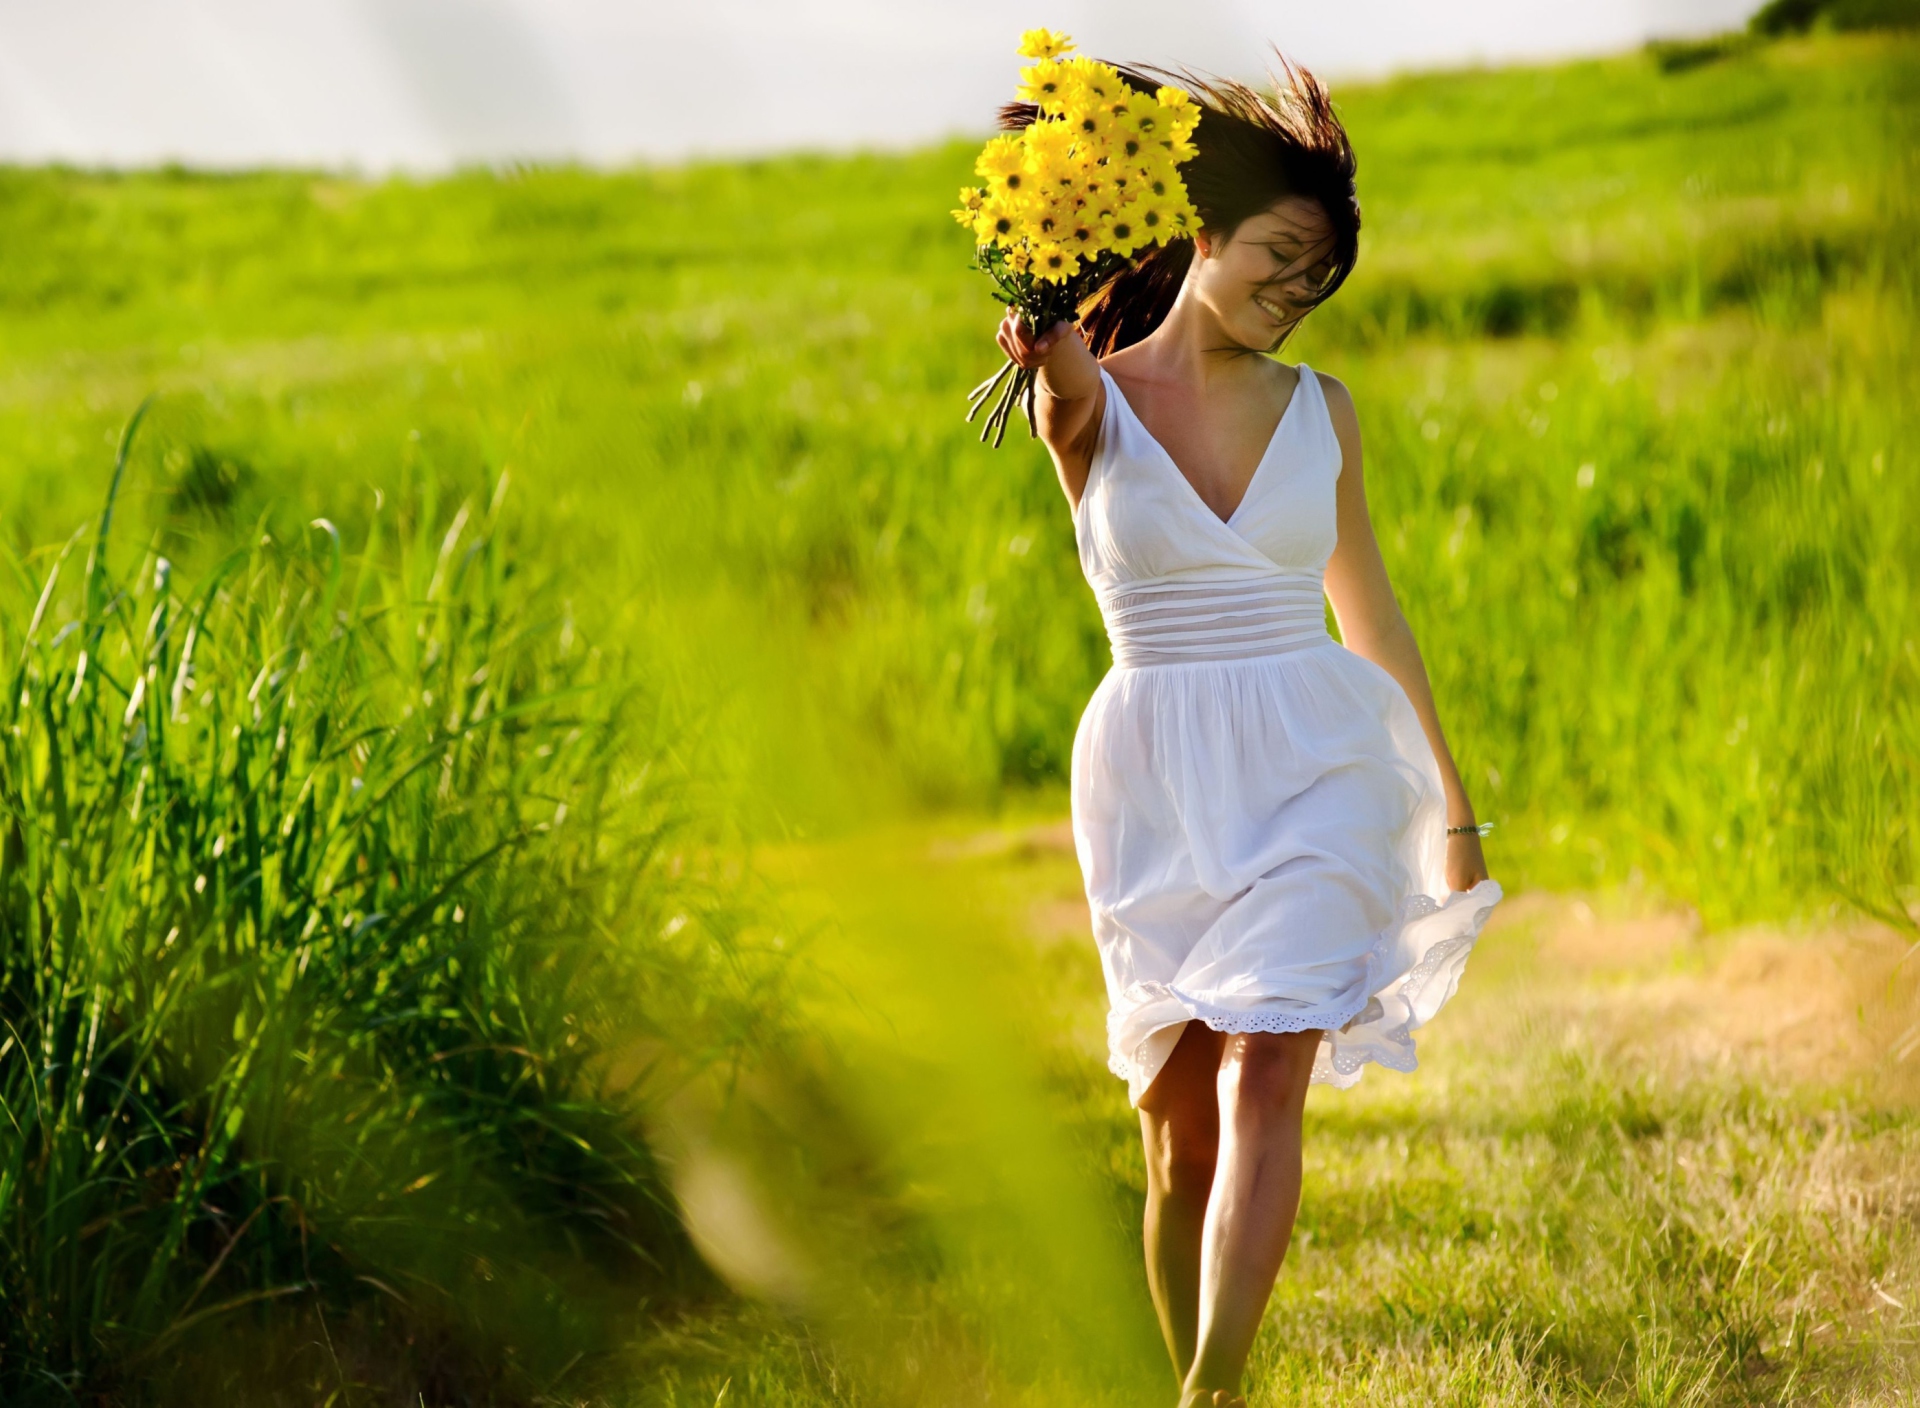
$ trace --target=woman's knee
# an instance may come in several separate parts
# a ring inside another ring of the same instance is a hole
[[[1151,1133],[1145,1145],[1150,1186],[1163,1195],[1204,1199],[1213,1181],[1218,1152],[1218,1127],[1215,1121],[1196,1121],[1190,1124],[1162,1124]]]
[[[1149,1180],[1156,1191],[1178,1195],[1197,1192],[1202,1196],[1211,1184],[1219,1141],[1218,1066],[1221,1037],[1194,1023],[1139,1104]]]
[[[1220,1065],[1221,1094],[1236,1106],[1258,1110],[1276,1110],[1296,1107],[1303,1103],[1323,1033],[1316,1031],[1293,1033],[1243,1033],[1230,1037]]]

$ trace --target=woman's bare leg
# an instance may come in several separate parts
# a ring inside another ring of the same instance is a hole
[[[1149,1287],[1177,1376],[1184,1382],[1194,1359],[1198,1330],[1202,1234],[1210,1191],[1213,1185],[1220,1128],[1219,1075],[1221,1056],[1227,1038],[1195,1020],[1187,1023],[1176,1047],[1143,1096],[1139,1107],[1148,1173],[1144,1234]]]
[[[1214,1403],[1217,1391],[1237,1395],[1247,1359],[1289,1243],[1302,1187],[1301,1125],[1304,1103],[1321,1032],[1286,1034],[1249,1033],[1226,1036],[1217,1071],[1219,1142],[1215,1174],[1206,1210],[1200,1260],[1198,1334],[1193,1361],[1185,1381],[1184,1403]]]

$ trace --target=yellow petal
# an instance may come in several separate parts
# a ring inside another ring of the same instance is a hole
[[[1022,32],[1018,52],[1022,57],[1033,59],[1052,59],[1074,48],[1073,42],[1066,33],[1038,28]]]

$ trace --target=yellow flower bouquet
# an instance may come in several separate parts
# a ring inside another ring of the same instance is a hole
[[[1194,233],[1199,223],[1178,169],[1195,154],[1191,138],[1202,111],[1187,91],[1166,85],[1147,93],[1109,64],[1070,55],[1074,46],[1066,35],[1038,28],[1022,35],[1019,53],[1034,62],[1023,71],[1008,130],[988,141],[974,167],[983,184],[962,189],[954,218],[976,235],[976,263],[996,284],[996,297],[1016,311],[1037,336],[1061,321],[1074,321],[1086,300],[1149,247]],[[1035,373],[1009,361],[971,394],[967,420],[991,405],[980,439],[999,445],[1014,404],[1021,405],[1033,434]]]

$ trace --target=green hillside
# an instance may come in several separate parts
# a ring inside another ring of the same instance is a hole
[[[1043,1284],[980,1268],[962,1251],[974,1225],[896,1167],[846,1075],[863,1041],[823,1030],[817,976],[792,967],[790,907],[807,908],[746,859],[954,819],[1065,812],[1064,773],[1077,714],[1108,662],[1045,454],[1021,435],[995,453],[959,420],[999,312],[947,213],[971,144],[905,155],[813,156],[630,171],[471,172],[441,180],[0,169],[0,657],[13,690],[0,754],[0,1381],[66,1402],[69,1388],[140,1381],[139,1357],[233,1323],[279,1335],[264,1297],[334,1308],[398,1401],[562,1401],[488,1384],[490,1325],[603,1362],[636,1324],[691,1316],[688,1343],[648,1341],[658,1397],[711,1403],[735,1361],[757,1365],[730,1392],[755,1403],[950,1401],[805,1367],[809,1332],[733,1304],[692,1254],[664,1189],[656,1140],[678,1090],[746,1087],[865,1151],[841,1165],[807,1144],[862,1236],[908,1248],[864,1269],[863,1295],[911,1282],[950,1363],[992,1360],[996,1334]],[[1622,894],[1692,908],[1711,926],[1865,913],[1899,924],[1920,895],[1920,38],[1816,34],[1665,62],[1650,53],[1546,68],[1428,74],[1337,92],[1362,162],[1359,267],[1286,353],[1340,377],[1356,394],[1369,455],[1374,521],[1490,838],[1489,860],[1510,889]],[[1625,1345],[1663,1346],[1713,1401],[1745,1402],[1726,1366],[1760,1353],[1773,1314],[1742,1281],[1738,1258],[1661,1246],[1698,1301],[1635,1301],[1631,1277],[1590,1302],[1520,1313],[1498,1354],[1464,1367],[1519,1397],[1527,1383],[1577,1382],[1606,1401],[1708,1402],[1629,1387],[1607,1360]],[[1747,1087],[1611,1088],[1592,1066],[1553,1067],[1530,1156],[1606,1181],[1614,1131],[1732,1121],[1757,1160],[1810,1139],[1799,1107],[1774,1107]],[[1092,1060],[1044,1044],[1029,1114],[1075,1133],[1059,1153],[1131,1217],[1124,1110]],[[446,1308],[401,1277],[436,1285],[466,1237],[526,1274],[494,1298]],[[1601,1266],[1607,1238],[1539,1207],[1559,1269]],[[1630,1241],[1673,1211],[1651,1185],[1611,1185],[1619,1238]],[[1877,1350],[1825,1350],[1795,1318],[1800,1363],[1835,1392]],[[568,1351],[523,1355],[498,1384],[555,1384]],[[1492,1170],[1519,1137],[1476,1086]],[[1487,1302],[1526,1299],[1514,1263],[1482,1267]],[[1812,1242],[1768,1242],[1797,1272],[1828,1265]],[[151,396],[102,522],[124,429]],[[1090,1002],[1083,967],[1037,965]],[[1328,1127],[1359,1160],[1374,1125]],[[357,1132],[287,1143],[301,1119]],[[432,1232],[392,1210],[419,1189]],[[1394,1316],[1354,1324],[1398,1344]]]
[[[756,827],[841,825],[886,805],[990,805],[1010,788],[1057,785],[1078,706],[1104,666],[1104,644],[1038,449],[988,454],[953,416],[954,394],[988,363],[991,306],[941,210],[967,159],[960,147],[906,157],[808,158],[607,175],[562,170],[369,184],[301,175],[108,177],[18,170],[0,179],[0,413],[6,534],[18,549],[65,536],[99,495],[109,439],[141,394],[160,392],[134,492],[178,534],[209,540],[224,531],[181,475],[220,473],[222,513],[239,522],[265,507],[358,525],[377,489],[402,496],[508,467],[598,639],[634,644],[695,712],[728,711],[707,738]],[[1500,869],[1521,884],[1640,878],[1724,916],[1781,912],[1839,891],[1882,908],[1914,875],[1914,815],[1913,718],[1867,704],[1913,697],[1910,429],[1914,113],[1911,40],[1781,44],[1673,74],[1644,59],[1395,82],[1342,95],[1363,161],[1364,253],[1358,276],[1295,350],[1358,388],[1388,558],[1499,839]]]

